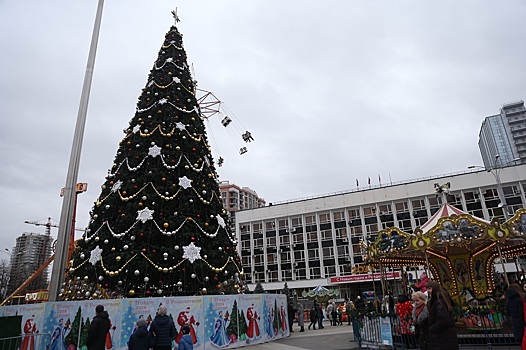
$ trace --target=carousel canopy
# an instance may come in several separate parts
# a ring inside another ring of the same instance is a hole
[[[493,219],[491,222],[466,213],[446,203],[424,224],[412,233],[405,232],[397,227],[388,228],[379,232],[375,241],[365,242],[363,247],[369,261],[374,263],[380,259],[390,265],[406,265],[413,262],[418,264],[425,260],[425,254],[433,254],[441,256],[477,253],[483,250],[496,251],[498,242],[502,252],[508,256],[521,255],[526,254],[526,209],[519,209],[513,217],[506,222],[502,223],[497,219]]]

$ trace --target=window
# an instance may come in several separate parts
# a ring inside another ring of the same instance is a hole
[[[326,248],[322,248],[323,259],[325,259],[334,258],[334,248],[332,247],[324,247]]]
[[[380,212],[385,214],[389,214],[393,212],[392,211],[391,204],[380,204],[379,207]]]
[[[412,202],[413,210],[425,209],[425,200],[423,199],[413,199]]]
[[[240,232],[241,234],[245,234],[249,233],[249,225],[245,224],[240,224]]]
[[[325,275],[324,277],[326,278],[336,276],[336,266],[325,266],[324,269]]]
[[[344,213],[343,211],[336,211],[338,212],[333,212],[334,221],[336,222],[345,220]]]
[[[300,262],[304,262],[305,260],[305,254],[303,250],[301,251],[295,251],[293,252],[294,256],[294,260],[296,263]]]
[[[251,247],[250,246],[250,242],[252,241],[248,240],[245,240],[241,242],[242,248],[242,250],[246,251],[250,251]]]
[[[278,221],[278,225],[279,229],[281,229],[288,228],[288,220],[286,219],[281,219]]]
[[[311,232],[307,233],[307,242],[316,242],[317,240],[317,232]]]
[[[316,220],[315,215],[309,214],[311,215],[305,215],[305,221],[306,225],[311,225],[316,224]]]
[[[265,282],[265,272],[254,272],[254,279],[253,277],[254,282]]]
[[[265,225],[266,231],[273,231],[275,228],[275,222],[273,221],[269,221],[265,222]]]
[[[276,245],[276,237],[268,237],[267,240],[267,247],[275,247]]]
[[[302,226],[302,218],[300,217],[296,217],[291,219],[292,227],[297,227]]]
[[[253,223],[252,226],[253,233],[260,233],[262,230],[262,224],[260,223]]]
[[[263,254],[253,255],[254,261],[254,265],[264,265],[264,261]]]
[[[318,267],[312,267],[314,268],[309,268],[310,279],[316,279],[321,278],[321,269]]]
[[[328,213],[323,213],[319,214],[319,217],[320,223],[325,223],[330,222],[330,214]]]
[[[365,225],[366,227],[367,236],[374,234],[376,234],[378,231],[378,224],[374,223],[376,224],[373,224]]]
[[[281,271],[282,275],[282,281],[289,281],[293,280],[293,275],[292,270],[283,270]]]
[[[268,271],[269,281],[270,282],[277,282],[278,280],[278,271]]]
[[[301,233],[297,234],[294,234],[292,235],[293,243],[303,243],[304,241],[303,234]]]
[[[278,263],[277,258],[277,254],[275,253],[269,253],[271,254],[267,254],[267,264],[276,264]]]
[[[306,269],[304,268],[299,268],[301,269],[296,269],[294,270],[296,277],[296,279],[300,280],[302,279],[306,279]]]
[[[395,203],[395,206],[397,213],[406,212],[410,211],[409,210],[407,201],[403,201],[405,202],[399,202]]]
[[[250,267],[251,265],[251,258],[253,257],[249,256],[243,256],[242,259],[242,265],[245,267]]]
[[[280,255],[281,263],[287,263],[291,262],[291,252],[289,251],[284,251],[286,252],[281,252]]]
[[[366,207],[362,210],[364,210],[364,217],[369,217],[376,216],[376,207]]]
[[[336,237],[337,238],[347,238],[347,232],[346,228],[337,228],[339,229],[335,229]]]
[[[254,244],[254,248],[262,248],[263,246],[263,240],[264,239],[261,238],[253,240]]]
[[[338,257],[345,257],[349,256],[349,246],[347,245],[343,246],[338,246],[337,249],[337,253]]]
[[[339,265],[340,274],[341,276],[350,275],[352,274],[352,268],[350,264],[347,264],[343,265]]]
[[[318,260],[319,258],[319,249],[315,248],[317,249],[309,249],[308,252],[308,259],[311,260]]]
[[[321,239],[325,241],[328,240],[332,240],[332,230],[324,230],[320,232]]]
[[[282,246],[290,245],[290,238],[287,234],[286,236],[281,236],[279,237],[280,245],[281,246]]]
[[[360,210],[358,209],[352,209],[348,210],[349,219],[351,220],[354,219],[360,219]]]
[[[356,236],[362,237],[363,235],[363,233],[362,226],[353,226],[355,227],[350,227],[349,230],[351,234],[351,237]]]

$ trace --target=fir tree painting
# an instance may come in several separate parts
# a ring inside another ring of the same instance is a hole
[[[139,297],[193,295],[201,293],[219,294],[228,282],[244,276],[237,248],[236,234],[231,231],[219,191],[218,178],[196,94],[196,83],[191,76],[181,34],[174,24],[167,33],[138,101],[135,114],[124,131],[124,137],[120,143],[113,163],[101,188],[101,192],[90,213],[90,224],[72,256],[73,263],[68,271],[65,291],[60,295],[64,300],[117,297]]]

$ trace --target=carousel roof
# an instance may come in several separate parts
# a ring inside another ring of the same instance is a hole
[[[365,242],[363,246],[368,259],[372,262],[380,260],[393,265],[399,264],[404,265],[410,262],[420,262],[425,261],[426,253],[444,257],[449,255],[478,253],[485,250],[496,251],[498,242],[502,252],[509,256],[522,254],[526,253],[526,209],[519,209],[513,217],[503,223],[496,219],[489,221],[470,215],[451,205],[445,203],[428,221],[412,233],[405,232],[396,226],[380,231],[375,241]]]

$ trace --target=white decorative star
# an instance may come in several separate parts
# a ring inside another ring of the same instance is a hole
[[[95,265],[100,259],[101,261],[101,255],[103,250],[97,245],[91,252],[90,256],[89,261],[92,265]]]
[[[111,190],[114,194],[115,193],[120,189],[122,185],[122,181],[120,180],[118,180],[113,186]]]
[[[177,77],[173,77],[173,81],[176,83],[180,83],[180,79]]]
[[[185,176],[184,176],[180,178],[179,179],[179,185],[185,189],[192,187],[191,182],[192,180],[190,179]]]
[[[138,133],[136,132],[140,131],[140,125],[137,124],[137,125],[133,127],[133,130],[132,128],[133,133]]]
[[[188,246],[183,246],[184,253],[182,257],[187,259],[192,263],[196,260],[201,259],[200,253],[201,247],[196,247],[192,241]]]
[[[147,207],[143,209],[138,211],[137,220],[143,221],[141,222],[144,223],[149,220],[153,220],[153,216],[154,210],[151,210]]]
[[[166,62],[170,63],[173,62],[173,58],[169,57],[171,58],[167,58],[166,61]]]
[[[181,130],[181,131],[186,129],[184,124],[180,122],[179,122],[177,123],[176,124],[176,128],[180,130]]]
[[[223,218],[218,214],[217,216],[216,214],[216,218],[219,225],[223,228],[225,228],[226,224],[225,226],[225,222]]]
[[[155,145],[154,145],[153,146],[149,148],[149,155],[153,157],[154,158],[161,154],[161,148],[159,146]]]
[[[161,98],[163,99],[160,99],[158,103],[161,105],[165,104],[166,102],[167,104],[167,99],[165,98]]]

